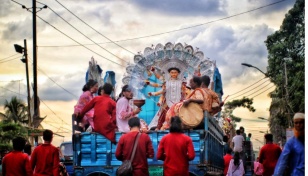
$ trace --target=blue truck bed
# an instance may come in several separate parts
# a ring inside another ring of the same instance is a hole
[[[102,175],[111,176],[115,175],[117,167],[123,163],[115,158],[116,145],[113,144],[103,136],[97,133],[82,132],[84,133],[73,134],[73,163],[75,176],[87,176]],[[194,160],[190,161],[190,166],[189,171],[191,175],[220,174],[223,172],[223,151],[222,140],[223,134],[221,129],[213,118],[209,118],[205,117],[205,130],[185,130],[184,133],[191,137],[195,150],[196,156]],[[157,160],[156,155],[158,146],[160,141],[164,135],[168,134],[168,131],[150,131],[148,134],[152,141],[155,154],[153,159],[148,159],[149,169],[150,175],[163,175],[163,161]],[[121,137],[122,133],[118,132],[116,134],[116,142]]]

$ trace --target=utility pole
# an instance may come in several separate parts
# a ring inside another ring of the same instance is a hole
[[[32,9],[33,25],[33,86],[34,96],[34,105],[33,109],[34,109],[33,119],[38,118],[38,111],[39,113],[38,104],[37,86],[37,43],[36,20],[36,0],[32,0],[33,10]]]
[[[287,70],[286,64],[286,60],[284,60],[284,71],[285,75],[284,73],[285,79],[285,84],[284,86],[286,95],[285,99],[286,99],[287,108],[286,106],[287,111],[287,115],[289,128],[291,128],[292,122],[290,121],[292,121],[290,117],[290,113],[289,109],[288,105],[289,107],[289,98],[288,85]]]
[[[31,127],[32,127],[32,117],[30,111],[30,93],[29,78],[28,63],[27,45],[26,39],[24,39],[24,53],[25,59],[26,71],[27,87],[27,95],[28,111],[28,126]]]

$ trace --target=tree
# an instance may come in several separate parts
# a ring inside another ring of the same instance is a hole
[[[297,0],[292,9],[286,14],[280,29],[273,34],[269,36],[265,42],[268,50],[268,69],[267,73],[271,81],[276,85],[276,89],[271,94],[272,101],[270,109],[270,129],[274,136],[277,130],[277,121],[281,128],[284,129],[290,125],[292,115],[297,112],[305,112],[305,44],[305,0]],[[285,130],[284,133],[276,134],[279,136],[285,135]]]
[[[227,102],[224,106],[224,110],[222,111],[222,115],[224,118],[224,124],[222,128],[223,128],[225,134],[231,138],[235,135],[236,122],[240,122],[241,120],[241,118],[233,115],[233,111],[237,108],[242,107],[247,108],[249,111],[254,112],[255,112],[255,108],[251,105],[253,104],[253,99],[252,99],[244,97],[243,98],[238,100],[234,100],[230,102]],[[231,122],[230,122],[226,119],[229,118],[233,121]]]
[[[21,123],[27,123],[28,121],[27,107],[22,101],[22,100],[16,98],[18,97],[15,96],[13,97],[12,97],[10,102],[6,100],[4,105],[5,113],[1,113],[0,111],[1,116],[5,117],[4,118],[4,121],[8,122]]]
[[[223,113],[223,114],[228,116],[231,117],[232,120],[236,122],[240,122],[241,120],[241,118],[233,115],[233,112],[236,108],[241,107],[247,108],[249,111],[254,112],[255,112],[255,108],[252,106],[253,102],[253,99],[248,98],[244,97],[243,98],[238,100],[234,100],[230,102],[228,102],[224,105],[225,107]]]
[[[18,136],[27,138],[27,129],[23,126],[21,124],[10,122],[3,121],[1,122],[0,123],[0,152],[3,152],[12,150],[11,140]]]

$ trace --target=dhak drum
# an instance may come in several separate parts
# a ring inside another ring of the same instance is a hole
[[[193,128],[197,126],[202,122],[203,118],[203,111],[199,104],[195,103],[189,103],[189,105],[185,107],[186,106],[182,106],[179,108],[178,115],[182,121],[183,124],[189,128]]]
[[[179,116],[181,120],[183,125],[184,125],[184,129],[188,129],[193,128],[197,126],[202,122],[203,118],[203,111],[198,103],[189,103],[189,105],[185,107],[182,102],[174,104],[171,108],[170,108],[166,114],[166,121],[168,121],[168,125],[164,126],[169,129],[169,125],[172,117],[175,116]]]

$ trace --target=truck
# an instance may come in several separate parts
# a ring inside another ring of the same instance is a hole
[[[184,81],[196,74],[203,75],[208,75],[213,81],[212,88],[221,98],[222,86],[219,72],[214,61],[205,58],[203,52],[196,50],[190,45],[182,45],[181,43],[173,44],[169,41],[166,45],[158,44],[154,47],[146,47],[143,54],[138,54],[134,56],[134,64],[129,64],[126,68],[126,73],[122,80],[123,84],[130,84],[134,89],[134,98],[141,99],[145,99],[145,104],[139,114],[139,118],[143,119],[148,124],[152,124],[152,120],[159,107],[156,106],[158,99],[146,97],[147,92],[154,91],[158,91],[158,88],[150,87],[145,85],[145,80],[157,82],[164,81],[159,79],[149,71],[154,68],[167,79],[166,75],[168,67],[181,67],[181,77]],[[72,138],[73,156],[73,162],[72,166],[74,171],[73,175],[78,176],[114,176],[118,167],[123,163],[115,158],[115,153],[117,145],[112,143],[102,135],[94,132],[78,132],[79,127],[73,114],[72,118],[73,132]],[[221,175],[223,172],[223,131],[216,119],[219,118],[219,113],[216,118],[211,115],[205,111],[203,115],[204,123],[204,129],[196,130],[190,129],[183,132],[192,139],[196,156],[193,160],[189,162],[189,172],[191,176],[210,175]],[[163,175],[163,161],[157,159],[156,156],[158,146],[163,136],[169,133],[169,130],[153,131],[149,130],[148,134],[152,142],[155,154],[154,158],[148,159],[149,170],[150,176],[159,176]],[[122,134],[121,132],[116,132],[116,141],[119,141]],[[105,77],[104,81],[109,80],[110,83],[115,83],[115,81]],[[92,63],[91,67],[95,69]]]
[[[73,135],[73,158],[74,176],[114,176],[118,167],[123,163],[115,158],[115,153],[117,146],[100,134],[93,132],[81,132]],[[189,162],[189,172],[191,176],[212,175],[218,175],[223,173],[223,151],[222,140],[223,134],[221,129],[214,118],[205,116],[205,130],[184,130],[184,134],[188,135],[192,139],[196,156],[193,160]],[[148,159],[149,171],[151,176],[163,176],[163,161],[158,160],[155,155],[153,159]],[[157,149],[160,141],[164,135],[168,134],[168,129],[163,131],[150,131],[148,134],[152,142],[155,154],[157,153]],[[116,136],[116,141],[118,141],[123,133],[117,131]]]

